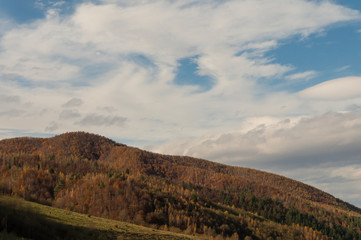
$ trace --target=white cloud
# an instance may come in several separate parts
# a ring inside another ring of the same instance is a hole
[[[44,0],[35,0],[34,5],[34,7],[42,10],[46,10],[49,7],[53,7],[53,8],[62,6],[63,5],[67,3],[64,1],[60,1]]]
[[[40,9],[44,9],[45,7],[45,3],[41,0],[35,0],[34,5],[34,7]]]
[[[297,73],[290,75],[286,76],[286,79],[291,80],[300,80],[298,79],[304,80],[308,80],[313,78],[318,74],[314,71],[307,71],[305,72]]]
[[[254,166],[261,164],[264,166],[270,166],[279,162],[281,167],[285,164],[309,166],[323,163],[329,161],[344,161],[345,159],[337,159],[338,154],[344,154],[350,150],[347,160],[357,161],[360,153],[359,148],[361,133],[361,111],[357,110],[352,112],[342,113],[328,113],[323,115],[312,117],[302,117],[282,119],[270,118],[251,119],[249,122],[258,124],[253,126],[246,124],[236,132],[224,133],[217,135],[199,138],[191,141],[187,140],[183,142],[168,143],[153,150],[164,153],[186,155],[237,164],[250,164]]]
[[[128,139],[139,136],[145,139],[154,140],[154,131],[158,132],[156,141],[200,135],[231,129],[239,125],[240,120],[254,115],[283,114],[293,114],[301,108],[302,103],[295,96],[284,94],[273,95],[256,83],[258,78],[281,76],[289,71],[290,67],[271,62],[264,55],[267,50],[275,48],[279,40],[301,34],[305,36],[315,33],[332,24],[360,18],[359,12],[326,2],[315,2],[296,0],[263,1],[207,1],[203,2],[145,1],[106,1],[102,4],[81,3],[70,16],[55,15],[13,28],[5,33],[1,39],[0,65],[2,90],[8,94],[22,96],[22,102],[18,104],[19,110],[27,112],[26,127],[38,131],[45,128],[49,122],[58,119],[63,110],[61,104],[73,98],[81,99],[82,115],[98,113],[101,108],[113,108],[112,114],[126,117],[131,125],[124,133]],[[179,58],[198,56],[197,61],[200,73],[212,76],[216,84],[207,92],[193,94],[195,86],[176,86],[173,81]],[[58,132],[80,128],[67,118],[59,127]],[[21,128],[25,124],[0,118],[0,124]],[[150,66],[131,60],[134,55],[144,56],[151,62]],[[163,126],[151,121],[147,122],[141,119],[161,119]],[[265,95],[263,99],[256,99],[258,94]],[[114,134],[114,131],[104,131],[103,134]]]
[[[53,3],[52,6],[54,7],[58,7],[63,5],[67,3],[64,1],[57,1]]]
[[[140,2],[133,3],[129,6],[110,4],[102,5],[84,4],[80,5],[74,15],[69,18],[62,19],[56,16],[49,17],[46,22],[39,21],[29,28],[14,29],[5,36],[2,42],[2,47],[6,50],[0,63],[4,64],[6,72],[15,72],[27,79],[42,81],[47,80],[64,80],[76,78],[81,68],[93,62],[98,63],[95,53],[103,53],[106,61],[111,62],[111,58],[119,54],[140,53],[150,57],[158,63],[175,65],[177,59],[198,54],[209,57],[213,60],[218,57],[233,65],[237,64],[238,58],[230,56],[245,48],[249,48],[249,41],[258,42],[259,46],[253,45],[257,49],[275,46],[275,40],[289,37],[295,34],[310,34],[332,23],[357,18],[357,12],[324,2],[319,4],[297,0],[289,1],[280,0],[278,1],[262,1],[258,2],[250,1],[230,1],[221,4],[216,2],[208,1],[186,7],[181,3],[164,1],[160,2],[151,1],[144,4]],[[222,74],[223,70],[214,65],[203,65],[203,67],[216,74]],[[271,70],[265,69],[268,74],[274,74],[278,69]],[[246,60],[247,65],[254,65],[253,61]],[[75,59],[78,61],[70,64],[68,59]]]
[[[361,206],[361,202],[354,193],[356,189],[361,189],[358,184],[361,180],[360,164],[361,151],[359,147],[361,143],[361,110],[351,112],[339,113],[332,112],[314,117],[304,117],[283,119],[269,118],[251,119],[249,123],[258,123],[258,125],[247,124],[236,132],[231,132],[210,136],[169,143],[156,147],[149,147],[149,149],[160,153],[192,156],[235,165],[271,171],[311,184]]]
[[[345,99],[350,98],[361,97],[361,77],[343,77],[345,78],[340,78],[327,81],[321,83],[306,89],[300,92],[299,95],[302,97],[307,98],[332,100],[339,99]]]
[[[336,69],[335,72],[341,72],[346,70],[350,68],[350,66],[348,65],[344,65],[346,66],[343,66],[339,68]]]

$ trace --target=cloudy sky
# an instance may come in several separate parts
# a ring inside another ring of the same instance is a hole
[[[0,139],[19,136],[50,136],[71,131],[85,131],[100,134],[126,144],[162,153],[194,156],[238,166],[243,166],[275,172],[313,185],[361,207],[361,35],[361,2],[350,0],[157,0],[12,0],[0,2]]]

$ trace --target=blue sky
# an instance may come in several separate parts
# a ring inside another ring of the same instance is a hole
[[[2,15],[4,15],[8,18],[14,19],[16,21],[20,23],[24,23],[28,21],[32,21],[36,19],[42,18],[45,16],[43,10],[36,7],[35,5],[35,1],[17,0],[13,0],[15,1],[1,1],[0,6]]]
[[[63,14],[71,14],[75,9],[77,4],[84,2],[83,0],[68,0],[64,1],[48,0],[14,0],[10,1],[1,1],[0,4],[1,14],[6,16],[6,17],[11,19],[16,22],[21,24],[25,24],[34,21],[45,18],[47,13],[46,11],[50,8],[55,8],[59,10]]]
[[[361,161],[360,145],[361,141],[361,1],[285,0],[206,1],[192,0],[177,1],[145,0],[74,0],[70,1],[48,0],[13,0],[0,2],[0,135],[0,139],[19,136],[51,136],[70,131],[84,131],[97,133],[127,144],[162,153],[188,155],[234,165],[250,167],[274,172],[309,183],[361,207]]]
[[[193,57],[184,58],[179,60],[178,61],[178,66],[176,71],[176,75],[174,79],[174,83],[180,85],[194,85],[199,87],[198,91],[206,91],[211,89],[213,84],[213,81],[211,76],[207,75],[202,75],[198,73],[199,69],[198,68],[197,60],[197,56]]]
[[[361,38],[361,34],[359,31],[360,24],[354,24],[337,26],[323,33],[303,39],[299,37],[288,39],[284,42],[278,48],[271,51],[267,54],[270,58],[274,58],[274,61],[283,64],[290,64],[296,67],[295,71],[317,71],[317,79],[316,77],[304,84],[296,85],[294,90],[290,85],[290,89],[286,88],[287,90],[294,91],[298,91],[316,84],[330,79],[353,75],[360,75],[361,71],[359,63],[361,62],[361,46],[360,42]]]

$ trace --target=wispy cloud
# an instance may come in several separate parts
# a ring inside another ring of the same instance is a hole
[[[59,1],[43,0],[35,0],[34,5],[34,7],[39,8],[37,9],[45,10],[50,7],[53,8],[59,7],[67,3],[64,1]]]
[[[96,114],[90,114],[86,116],[81,120],[75,123],[75,124],[80,125],[87,125],[103,126],[111,126],[115,125],[120,126],[124,126],[125,123],[127,119],[128,118],[116,116],[104,116]]]
[[[286,79],[289,80],[306,80],[306,81],[313,78],[317,76],[317,73],[314,71],[307,71],[305,72],[297,73],[290,75],[286,76]]]
[[[336,69],[335,72],[341,72],[346,70],[350,68],[350,66],[348,65],[344,65],[346,66],[343,66],[339,68]]]

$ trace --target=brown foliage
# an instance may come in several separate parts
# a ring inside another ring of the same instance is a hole
[[[359,216],[354,210],[360,210],[343,202],[324,192],[305,184],[273,174],[251,169],[229,166],[204,160],[187,157],[161,155],[122,145],[100,136],[81,132],[63,134],[49,139],[25,138],[8,139],[0,141],[0,189],[3,193],[17,195],[30,200],[92,215],[134,222],[138,224],[156,226],[169,229],[177,229],[188,233],[206,234],[211,237],[226,237],[234,239],[250,236],[261,239],[268,237],[311,239],[315,237],[323,240],[324,234],[317,230],[331,231],[334,227],[326,229],[324,222],[340,225],[345,229],[352,225],[348,218]],[[361,221],[359,217],[351,222],[359,221],[360,225],[352,223],[356,233],[360,233]],[[311,225],[316,221],[316,226],[296,225],[297,221]],[[292,216],[289,209],[295,209]]]

